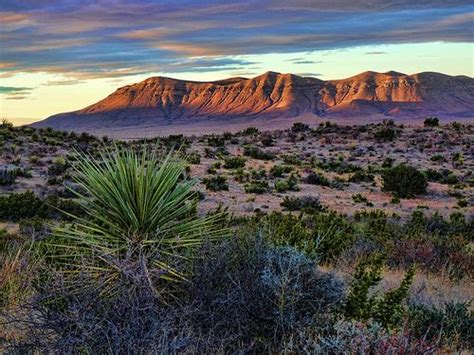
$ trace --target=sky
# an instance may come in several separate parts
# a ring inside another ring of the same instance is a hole
[[[369,70],[384,72],[392,70],[409,74],[430,71],[474,77],[474,3],[470,1],[446,0],[362,0],[245,0],[239,1],[85,0],[0,0],[0,118],[6,118],[18,125],[43,119],[53,114],[77,110],[96,102],[122,86],[138,82],[152,76],[165,76],[191,80],[208,81],[234,76],[253,77],[269,70],[327,79],[341,79]]]

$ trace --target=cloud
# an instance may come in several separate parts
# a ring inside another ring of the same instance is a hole
[[[322,61],[305,60],[295,60],[291,62],[294,64],[302,65],[309,64],[319,64],[324,62]]]
[[[29,87],[18,87],[4,86],[0,86],[0,95],[5,96],[3,97],[7,100],[22,100],[28,98],[28,97],[30,93],[33,88]]]
[[[73,79],[71,80],[56,80],[48,81],[44,84],[42,85],[47,86],[63,86],[74,85],[79,84],[84,82],[85,81],[75,80],[77,79]]]
[[[305,77],[318,77],[322,75],[321,73],[305,72],[301,73],[296,73],[294,74],[300,76]]]
[[[99,78],[111,78],[155,72],[248,71],[249,63],[221,63],[222,59],[246,55],[311,52],[328,49],[342,49],[355,46],[406,43],[421,43],[438,41],[453,42],[473,42],[474,34],[468,30],[474,19],[474,6],[471,1],[445,0],[397,0],[369,0],[362,2],[343,0],[278,0],[270,1],[244,0],[236,2],[211,0],[199,2],[188,0],[174,2],[162,0],[89,0],[81,1],[65,0],[23,1],[2,0],[0,36],[2,43],[0,50],[0,78],[24,72],[59,73],[76,80]],[[292,63],[300,65],[321,63],[303,58],[293,58]],[[197,57],[207,57],[208,63],[202,64],[193,60]]]
[[[0,94],[4,94],[11,95],[19,93],[23,93],[32,90],[32,88],[26,87],[16,87],[0,86]]]

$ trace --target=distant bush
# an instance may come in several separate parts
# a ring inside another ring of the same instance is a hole
[[[298,184],[298,180],[294,174],[291,174],[289,177],[284,180],[277,180],[275,183],[275,190],[278,192],[294,191],[298,191],[299,189]]]
[[[204,177],[202,181],[208,190],[213,191],[218,191],[227,190],[229,189],[226,177],[221,175],[214,175],[216,176]]]
[[[65,172],[68,167],[68,163],[64,157],[57,157],[53,162],[48,169],[48,174],[51,176],[56,176],[61,174]]]
[[[309,130],[309,125],[305,124],[301,122],[295,122],[291,128],[291,130],[294,132],[303,132]]]
[[[267,182],[263,180],[254,180],[244,186],[245,192],[250,193],[262,194],[266,192],[268,192],[267,191],[269,187],[268,182]]]
[[[290,173],[293,169],[291,166],[285,165],[275,164],[270,170],[270,174],[274,177],[282,177],[284,173],[285,174]]]
[[[436,117],[429,117],[424,120],[424,126],[427,127],[432,127],[439,126],[439,119]]]
[[[200,164],[201,160],[201,157],[199,153],[197,152],[192,152],[186,155],[185,156],[185,160],[189,163],[195,165],[196,165]]]
[[[308,184],[324,186],[331,186],[331,184],[329,180],[324,176],[320,174],[314,172],[310,172],[304,179],[304,182]]]
[[[394,128],[386,126],[384,126],[377,131],[375,132],[374,137],[378,140],[386,142],[389,141],[393,141],[398,136],[397,132]]]
[[[3,170],[0,170],[0,186],[5,186],[14,184],[16,180],[16,176],[18,176],[11,170],[5,169],[1,169]]]
[[[236,169],[245,167],[246,160],[244,157],[236,156],[237,157],[232,157],[226,158],[224,164],[224,168],[229,169]]]
[[[255,159],[264,160],[272,160],[276,157],[275,156],[272,152],[267,152],[259,148],[251,146],[244,148],[244,154],[245,156],[249,156]]]
[[[256,135],[259,133],[259,129],[255,127],[248,127],[244,129],[239,133],[243,136],[247,136]]]
[[[362,182],[373,182],[374,180],[374,175],[369,173],[364,170],[358,170],[360,171],[356,171],[349,179],[349,182],[359,183]]]
[[[428,184],[425,175],[413,167],[405,165],[398,165],[384,170],[382,174],[383,185],[382,190],[394,193],[397,197],[404,198],[410,198],[425,193]]]
[[[302,211],[311,214],[318,212],[323,210],[324,208],[320,202],[319,198],[314,196],[305,196],[301,197],[291,196],[286,196],[280,204],[283,207],[290,211]]]

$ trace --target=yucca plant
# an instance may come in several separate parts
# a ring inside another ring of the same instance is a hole
[[[116,147],[112,150],[105,150],[96,158],[84,153],[77,152],[77,158],[72,167],[76,174],[75,180],[81,187],[81,192],[73,191],[82,203],[86,218],[68,214],[73,220],[72,224],[55,228],[47,245],[48,253],[54,263],[71,276],[86,274],[100,280],[105,290],[112,291],[125,280],[130,283],[131,289],[146,286],[157,292],[156,285],[186,279],[186,273],[173,267],[176,260],[185,260],[192,256],[192,249],[202,244],[204,240],[212,240],[226,235],[229,231],[224,227],[225,213],[217,213],[199,218],[196,213],[197,196],[193,190],[196,181],[189,178],[185,173],[186,163],[171,152],[167,156],[160,155],[145,147],[137,152],[130,149],[120,149]]]

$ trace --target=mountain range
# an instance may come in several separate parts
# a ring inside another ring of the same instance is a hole
[[[474,79],[466,76],[453,76],[432,72],[409,75],[392,71],[383,73],[369,71],[346,79],[324,81],[317,78],[271,72],[252,78],[235,77],[219,81],[205,82],[186,81],[163,77],[152,77],[138,83],[121,87],[102,100],[78,111],[58,114],[33,124],[34,127],[51,127],[56,129],[95,132],[142,129],[158,132],[164,127],[194,125],[226,126],[236,122],[271,122],[274,118],[283,123],[286,119],[305,118],[306,121],[319,118],[333,118],[358,123],[370,117],[402,119],[422,118],[433,115],[443,118],[474,118]]]

